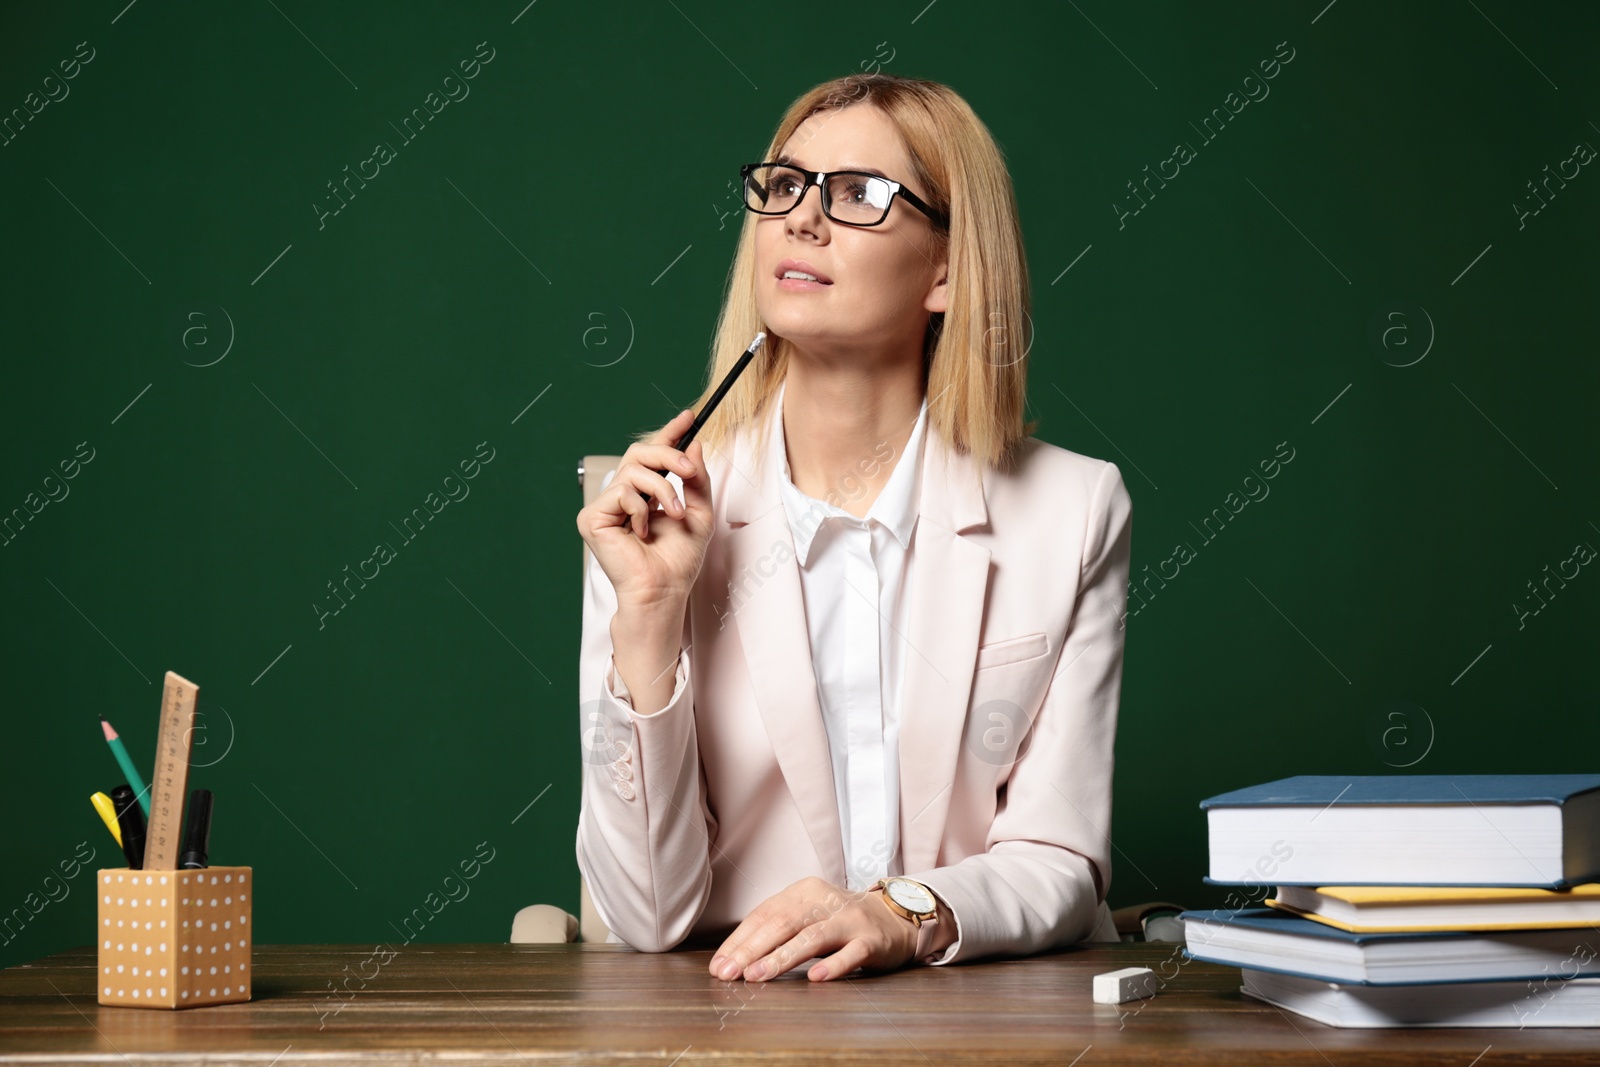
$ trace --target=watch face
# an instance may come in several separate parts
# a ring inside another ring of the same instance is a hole
[[[923,914],[935,911],[937,906],[931,891],[921,884],[912,880],[891,878],[887,882],[885,891],[895,902],[913,913]]]

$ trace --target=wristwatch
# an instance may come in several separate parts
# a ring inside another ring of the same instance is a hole
[[[868,891],[883,890],[883,902],[895,913],[908,920],[920,930],[924,924],[936,924],[938,901],[929,887],[910,878],[894,876],[880,879],[870,887]]]
[[[879,879],[868,891],[882,890],[882,900],[891,911],[912,923],[918,932],[912,959],[925,962],[931,955],[938,922],[938,900],[930,888],[924,884],[909,878],[896,876]]]

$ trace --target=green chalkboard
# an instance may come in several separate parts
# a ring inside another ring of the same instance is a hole
[[[934,78],[961,91],[1004,146],[1016,188],[1034,285],[1029,415],[1046,441],[1119,463],[1134,501],[1134,577],[1117,758],[1113,906],[1157,898],[1207,906],[1203,796],[1293,773],[1594,771],[1600,731],[1593,698],[1600,577],[1585,561],[1600,538],[1594,422],[1600,110],[1592,51],[1600,20],[1592,5],[1269,3],[1190,5],[877,3],[849,18],[710,0],[362,5],[107,2],[11,14],[0,47],[0,181],[5,223],[0,598],[6,609],[5,862],[0,865],[0,964],[90,942],[95,903],[81,868],[120,862],[87,797],[122,780],[98,733],[101,714],[149,761],[165,670],[201,684],[193,782],[217,793],[212,860],[256,868],[263,942],[504,941],[515,909],[541,900],[577,910],[579,456],[617,451],[697,397],[739,220],[731,185],[793,98],[821,80],[866,68]],[[651,202],[617,206],[645,183]]]

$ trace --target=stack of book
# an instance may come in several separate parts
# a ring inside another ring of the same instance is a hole
[[[1225,910],[1183,912],[1186,952],[1194,958],[1241,967],[1242,993],[1327,1024],[1344,1027],[1463,1026],[1600,1026],[1600,881],[1600,775],[1416,776],[1361,777],[1300,776],[1228,793],[1202,801],[1209,824],[1210,884],[1237,886]]]

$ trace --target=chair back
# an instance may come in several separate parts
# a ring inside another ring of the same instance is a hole
[[[617,455],[586,455],[580,460],[578,475],[582,490],[584,506],[588,506],[598,493],[607,475],[618,467],[622,457]],[[583,942],[606,943],[611,933],[595,909],[585,882],[580,873],[580,935]],[[595,564],[587,543],[583,542],[581,547],[583,559],[582,576],[586,588],[589,567]]]

